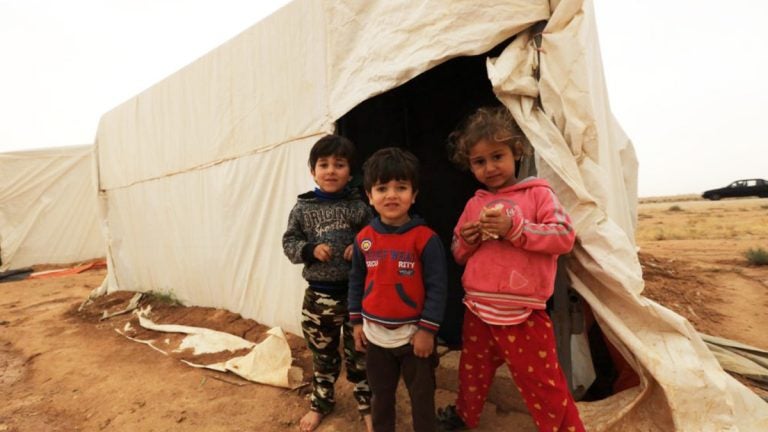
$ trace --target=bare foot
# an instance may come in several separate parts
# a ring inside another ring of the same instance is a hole
[[[365,423],[367,432],[373,432],[372,419],[371,414],[367,414],[363,416],[363,419]]]
[[[299,423],[300,429],[303,432],[309,432],[314,431],[323,419],[323,415],[319,412],[310,410],[309,412],[302,417]]]

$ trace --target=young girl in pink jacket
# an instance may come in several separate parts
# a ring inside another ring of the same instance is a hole
[[[478,191],[467,203],[454,230],[451,250],[457,262],[465,267],[462,279],[465,295],[463,302],[466,308],[462,332],[462,350],[459,368],[459,391],[456,404],[438,410],[438,418],[444,430],[458,430],[476,427],[496,369],[504,363],[508,366],[535,423],[540,431],[584,431],[576,406],[558,362],[552,324],[545,310],[546,302],[553,293],[557,256],[571,251],[575,238],[570,218],[545,180],[532,177],[516,178],[516,164],[523,155],[524,136],[505,107],[481,108],[468,118],[463,129],[452,134],[453,158],[460,167],[468,168],[487,189]]]

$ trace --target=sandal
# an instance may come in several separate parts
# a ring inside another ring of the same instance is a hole
[[[444,408],[438,408],[436,416],[438,423],[438,431],[455,431],[468,430],[468,428],[457,412],[455,405],[449,405]]]

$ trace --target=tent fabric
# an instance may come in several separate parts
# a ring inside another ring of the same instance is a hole
[[[0,154],[0,257],[2,261],[0,271],[22,268],[38,264],[69,264],[106,256],[106,246],[101,232],[97,206],[97,198],[92,145],[85,145],[50,149],[5,153]]]
[[[298,190],[306,190],[313,184],[307,173],[306,156],[319,135],[278,147],[267,154],[254,154],[220,163],[203,170],[193,170],[114,190],[107,190],[101,203],[108,230],[108,293],[115,290],[172,292],[184,304],[223,308],[272,326],[278,326],[297,334],[301,334],[296,311],[300,310],[305,282],[283,255],[281,244],[282,231]]]
[[[446,2],[445,1],[421,1],[416,5],[405,5],[399,1],[325,2],[325,14],[327,22],[330,117],[337,119],[361,102],[372,96],[401,85],[423,72],[453,57],[482,54],[532,24],[549,18],[549,2],[524,0],[504,1],[491,0]]]
[[[387,91],[452,58],[482,53],[516,35],[499,57],[487,60],[488,77],[499,100],[508,107],[535,148],[539,175],[548,179],[573,218],[579,237],[568,268],[574,287],[589,304],[605,334],[639,374],[641,384],[600,401],[578,404],[590,431],[696,430],[701,431],[768,430],[768,405],[724,371],[690,324],[681,317],[642,296],[643,281],[634,241],[636,218],[637,162],[632,144],[609,111],[592,5],[589,1],[368,1],[295,0],[272,16],[105,115],[100,122],[97,138],[100,206],[107,234],[108,262],[107,290],[170,291],[187,304],[226,308],[268,325],[299,333],[299,313],[304,286],[299,268],[283,257],[280,240],[287,215],[298,194],[314,186],[305,163],[310,145],[320,136],[333,130],[335,121],[359,103]],[[538,47],[532,26],[542,20],[547,21]]]
[[[99,171],[101,189],[114,190],[195,170],[204,170],[210,166],[297,141],[303,138],[332,130],[332,119],[327,116],[328,107],[325,71],[325,28],[321,2],[307,0],[290,3],[265,20],[250,28],[203,57],[116,108],[102,117],[97,134],[99,166],[121,168]]]
[[[700,335],[709,348],[714,354],[724,369],[748,377],[757,382],[761,388],[768,390],[768,351],[727,339],[699,333]]]

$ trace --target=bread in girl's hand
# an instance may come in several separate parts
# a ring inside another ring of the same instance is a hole
[[[482,220],[486,215],[495,213],[499,215],[502,209],[503,209],[503,205],[501,203],[497,203],[491,207],[484,207],[481,211],[480,219]],[[484,241],[491,239],[498,239],[499,235],[495,233],[492,233],[484,229],[481,229],[481,240]]]

